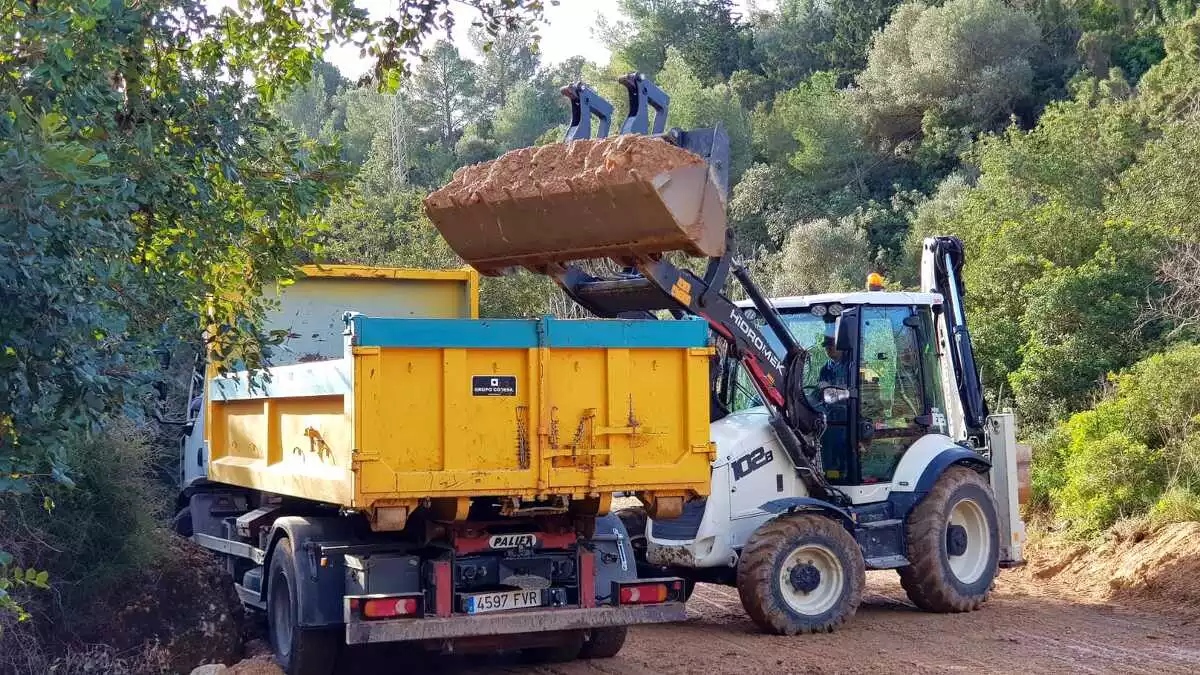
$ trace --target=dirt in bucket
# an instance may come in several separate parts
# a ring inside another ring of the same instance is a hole
[[[577,191],[591,189],[600,185],[630,182],[635,174],[647,179],[659,173],[680,167],[704,164],[703,158],[659,138],[636,135],[623,135],[602,139],[585,140],[513,150],[494,160],[458,169],[450,183],[430,195],[428,201],[434,205],[448,205],[453,201],[466,202],[476,195],[488,201],[544,195],[569,191],[568,181],[574,184]]]

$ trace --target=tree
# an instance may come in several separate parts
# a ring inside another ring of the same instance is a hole
[[[666,62],[668,48],[676,48],[703,83],[709,85],[725,81],[734,71],[747,66],[752,58],[751,36],[734,11],[732,0],[621,0],[620,10],[627,19],[612,25],[602,21],[599,26],[601,38],[619,59],[628,63],[635,70],[651,75],[656,75]]]
[[[763,72],[777,90],[791,89],[817,71],[828,70],[830,66],[826,47],[833,36],[833,29],[828,11],[813,0],[783,0],[775,12],[756,15],[753,31],[755,48],[759,54]]]
[[[865,232],[856,225],[853,218],[844,218],[837,221],[819,220],[797,223],[787,235],[781,250],[764,263],[770,279],[770,293],[775,296],[794,295],[853,290],[860,287],[871,270],[869,248]]]
[[[1153,274],[1165,243],[1162,231],[1144,219],[1119,215],[1116,198],[1122,177],[1133,171],[1148,135],[1123,80],[1100,82],[1080,82],[1074,100],[1050,105],[1035,128],[1028,133],[1012,127],[1004,135],[985,138],[972,154],[980,175],[973,189],[959,189],[932,214],[922,206],[922,225],[913,229],[913,250],[919,237],[934,233],[961,235],[969,249],[964,273],[978,360],[995,395],[1001,387],[1014,394],[1027,424],[1033,426],[1083,408],[1107,373],[1126,367],[1156,343],[1159,327],[1135,328],[1146,297],[1157,297]]]
[[[827,24],[831,33],[826,43],[821,47],[829,67],[844,77],[861,71],[867,66],[869,49],[876,34],[888,24],[894,10],[901,0],[829,0]]]
[[[477,86],[480,97],[487,105],[496,108],[503,107],[514,87],[530,80],[535,73],[539,60],[536,52],[533,33],[528,28],[506,31],[494,37],[490,36],[480,27],[473,27],[468,33],[470,42],[481,58],[477,71]]]
[[[291,92],[275,104],[273,109],[276,114],[302,136],[308,139],[327,139],[334,130],[333,118],[336,96],[346,86],[347,81],[333,65],[321,60],[316,65],[309,81]]]
[[[419,127],[427,133],[446,150],[452,150],[463,129],[476,113],[479,105],[478,93],[473,65],[461,57],[457,49],[450,43],[443,40],[435,44],[424,56],[421,64],[414,73],[411,91],[413,99],[412,112]]]
[[[549,129],[564,121],[564,106],[560,101],[547,97],[532,84],[522,83],[515,87],[507,101],[496,113],[494,124],[494,134],[497,141],[504,149],[511,149],[534,145],[538,138]]]
[[[157,371],[153,353],[181,341],[196,342],[202,327],[213,363],[257,368],[267,361],[271,339],[255,330],[266,306],[261,291],[289,278],[301,252],[312,244],[319,226],[318,211],[347,178],[332,147],[296,136],[271,113],[271,104],[308,80],[327,42],[356,39],[377,58],[381,72],[402,64],[403,50],[417,45],[432,26],[452,20],[444,2],[402,2],[395,15],[376,22],[350,0],[303,0],[289,5],[253,1],[213,12],[199,0],[146,0],[136,3],[13,0],[0,17],[0,183],[0,415],[0,495],[26,494],[40,481],[72,482],[67,447],[78,447],[112,414],[137,418]],[[540,2],[473,0],[493,28],[540,15]],[[8,578],[12,556],[0,550],[0,577]],[[0,593],[0,611],[15,611],[6,593]]]
[[[731,162],[731,182],[736,182],[749,165],[750,137],[750,118],[728,85],[723,84],[705,87],[688,65],[681,52],[672,47],[668,49],[666,62],[656,83],[671,96],[668,125],[685,129],[710,127],[718,123],[723,124],[730,140]]]
[[[1007,6],[998,0],[951,0],[940,7],[911,2],[899,7],[886,27],[873,42],[865,71],[858,78],[865,110],[876,135],[894,144],[918,137],[926,114],[935,113],[945,125],[985,131],[1003,124],[1031,94],[1033,73],[1031,50],[1039,44],[1039,30],[1031,14]]]

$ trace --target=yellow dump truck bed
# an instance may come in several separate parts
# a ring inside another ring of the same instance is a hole
[[[349,317],[341,359],[306,362],[272,369],[269,380],[252,385],[243,372],[210,381],[207,435],[210,448],[209,478],[216,481],[364,510],[380,530],[401,527],[408,514],[427,499],[451,504],[451,512],[465,518],[465,507],[473,497],[561,498],[604,501],[614,491],[639,492],[650,502],[673,503],[708,492],[710,462],[707,329],[703,321],[398,319],[358,316]]]

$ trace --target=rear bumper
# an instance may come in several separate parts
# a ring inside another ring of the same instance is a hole
[[[355,622],[346,625],[346,644],[358,644],[441,639],[585,629],[628,625],[682,621],[686,618],[685,603],[670,602],[665,604],[618,607],[570,608],[549,610],[513,611],[485,615]]]

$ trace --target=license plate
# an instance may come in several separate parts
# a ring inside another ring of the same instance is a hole
[[[541,606],[541,590],[521,590],[472,594],[465,597],[466,614],[477,614],[495,611]]]

